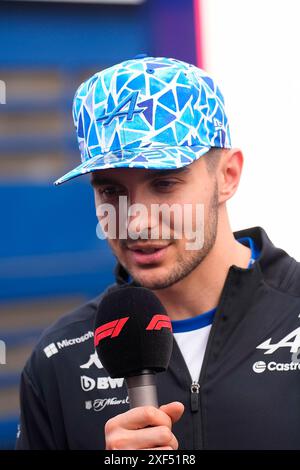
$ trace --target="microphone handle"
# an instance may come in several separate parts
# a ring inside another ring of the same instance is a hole
[[[149,370],[143,370],[139,375],[127,377],[125,379],[129,397],[130,409],[137,407],[144,406],[153,406],[158,408],[158,403],[156,381],[155,373]]]

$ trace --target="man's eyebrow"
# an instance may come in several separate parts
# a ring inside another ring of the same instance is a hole
[[[146,180],[151,179],[156,177],[178,175],[176,174],[186,173],[190,171],[186,166],[183,167],[174,169],[166,170],[149,170],[149,172],[146,172],[144,178]],[[108,184],[120,184],[120,181],[112,177],[108,177],[97,175],[91,175],[91,184],[93,187]]]
[[[120,184],[120,182],[115,179],[110,177],[92,176],[91,179],[91,184],[93,187],[102,185],[107,184]]]
[[[186,172],[186,173],[190,171],[186,166],[183,167],[174,169],[164,170],[153,170],[149,172],[150,173],[145,175],[145,179],[150,179],[159,176],[170,176],[183,173]]]

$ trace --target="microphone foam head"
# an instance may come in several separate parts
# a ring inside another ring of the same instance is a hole
[[[141,371],[146,369],[156,372],[165,371],[168,367],[173,345],[172,325],[164,307],[156,296],[148,289],[140,287],[125,286],[106,294],[100,302],[96,316],[95,323],[94,343],[99,357],[104,367],[112,378],[138,375]]]

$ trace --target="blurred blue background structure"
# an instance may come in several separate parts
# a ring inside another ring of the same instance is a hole
[[[43,328],[84,301],[97,295],[113,280],[114,258],[105,242],[96,238],[96,219],[92,192],[87,175],[59,187],[53,187],[53,181],[79,163],[80,158],[71,116],[72,99],[76,89],[81,82],[97,71],[141,53],[174,57],[192,63],[196,62],[193,0],[146,0],[136,5],[118,5],[79,3],[24,2],[0,2],[0,79],[6,83],[6,104],[0,104],[0,199],[1,203],[0,260],[0,339],[6,342],[6,364],[0,364],[0,448],[13,448],[18,420],[18,387],[20,372]]]

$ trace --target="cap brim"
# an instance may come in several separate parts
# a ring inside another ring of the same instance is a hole
[[[173,169],[180,168],[189,164],[196,160],[209,151],[211,147],[207,146],[178,146],[147,148],[141,148],[126,150],[111,152],[95,156],[78,166],[55,181],[54,184],[58,185],[81,175],[95,171],[112,168],[133,168],[156,169]]]

